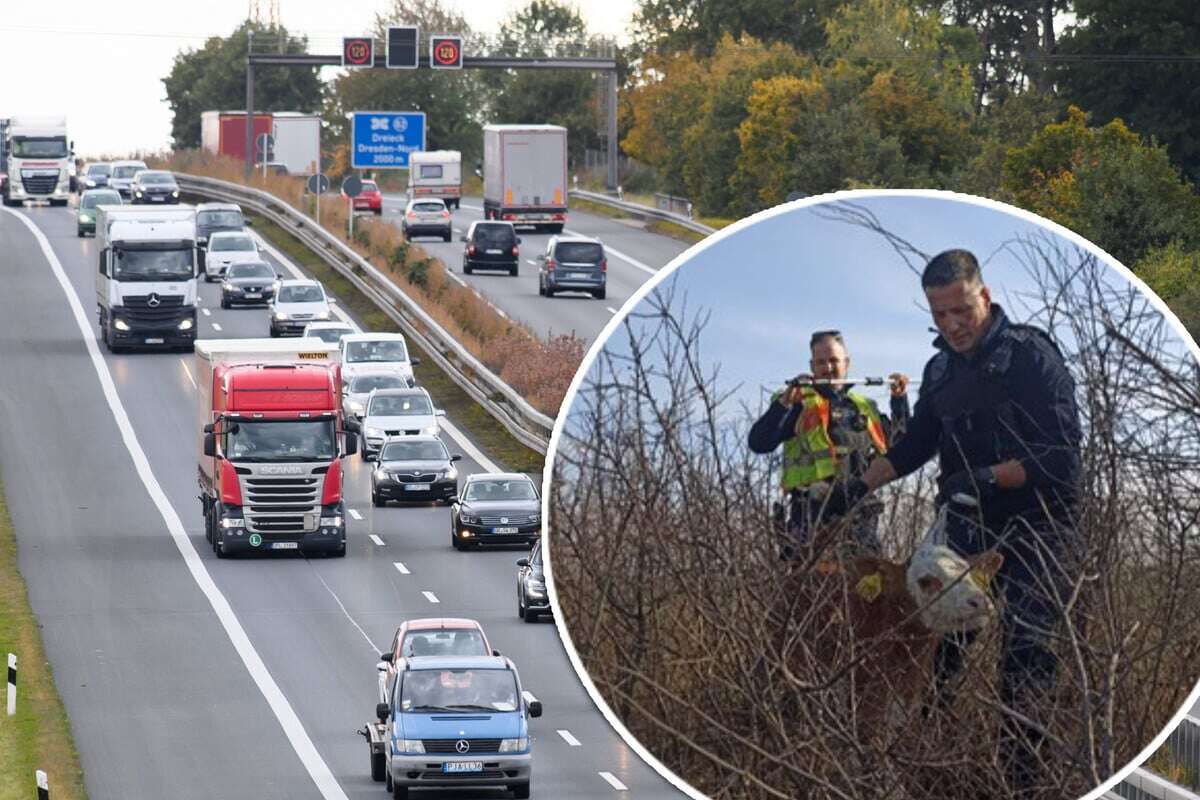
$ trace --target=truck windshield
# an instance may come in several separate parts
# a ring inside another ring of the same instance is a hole
[[[337,454],[336,440],[333,420],[311,420],[307,421],[237,421],[235,432],[226,432],[223,452],[232,462],[307,462],[332,460]]]
[[[175,250],[133,250],[115,249],[112,276],[117,281],[159,281],[188,280],[194,276],[192,248]]]
[[[431,710],[470,711],[483,708],[499,712],[515,711],[519,706],[514,674],[506,669],[418,669],[406,671],[403,678],[399,707],[404,712],[419,712]]]
[[[66,137],[31,137],[13,136],[12,154],[19,158],[64,158],[68,155]]]

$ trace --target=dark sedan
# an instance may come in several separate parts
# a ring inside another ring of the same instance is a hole
[[[536,622],[540,614],[548,614],[552,611],[547,591],[541,552],[540,540],[534,544],[528,557],[517,560],[518,572],[517,578],[518,608],[518,616],[528,623]]]
[[[458,472],[454,465],[463,456],[449,453],[439,437],[427,435],[414,435],[388,441],[382,446],[379,458],[371,476],[372,502],[375,507],[383,507],[389,501],[441,500],[449,503],[458,491]]]
[[[261,261],[248,261],[231,265],[226,272],[222,284],[221,308],[227,309],[236,304],[268,304],[275,294],[275,283],[279,276],[269,264]]]
[[[171,172],[152,170],[146,170],[137,172],[130,186],[130,191],[133,204],[176,204],[180,202],[180,190]]]
[[[540,538],[541,526],[540,498],[533,482],[528,476],[518,473],[475,473],[467,477],[460,497],[451,507],[451,544],[457,549],[494,544],[531,544]]]

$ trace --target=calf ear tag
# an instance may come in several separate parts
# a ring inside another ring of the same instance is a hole
[[[882,592],[882,588],[883,578],[881,573],[875,572],[860,579],[855,588],[855,591],[858,596],[868,603],[874,602]]]

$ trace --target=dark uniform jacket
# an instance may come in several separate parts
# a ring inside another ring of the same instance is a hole
[[[1079,493],[1081,426],[1075,395],[1075,384],[1056,345],[1048,335],[1035,327],[1011,323],[999,305],[991,304],[992,323],[976,351],[968,358],[954,352],[940,335],[933,343],[939,351],[925,366],[918,400],[905,435],[886,455],[900,477],[909,474],[938,454],[940,466],[939,488],[949,475],[1014,459],[1022,463],[1028,480],[1021,489],[1000,489],[983,505],[983,522],[996,530],[1018,515],[1035,526],[1049,519],[1069,525],[1073,520]]]

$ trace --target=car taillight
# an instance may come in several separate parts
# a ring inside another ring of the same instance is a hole
[[[467,250],[468,255],[474,256],[476,252],[476,248],[474,244],[469,244]]]
[[[414,212],[409,211],[406,215],[407,219],[416,219],[417,216],[415,212]]]
[[[502,218],[503,220],[512,221],[516,220],[516,215],[512,214],[505,214]]]
[[[601,260],[600,265],[600,271],[605,274],[607,270],[607,262],[606,258]]]
[[[512,249],[512,256],[515,258],[519,256],[519,251],[517,246],[513,246]]]
[[[447,209],[441,212],[441,216],[448,218],[450,217],[450,213]]]
[[[556,266],[554,258],[548,258],[546,262],[547,270],[552,272]]]

